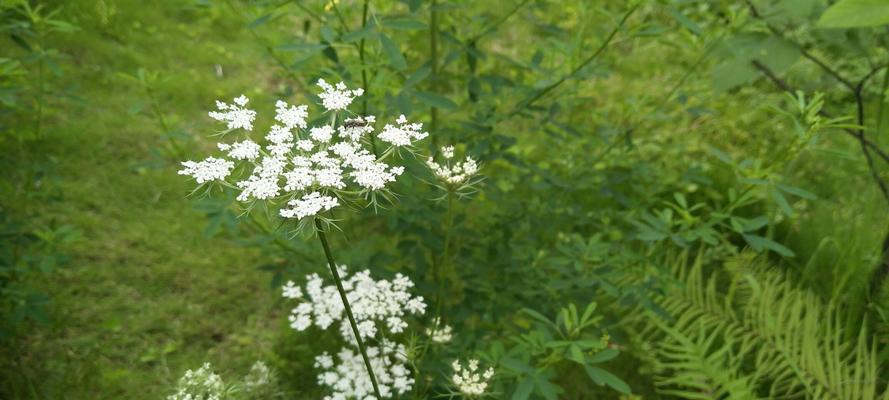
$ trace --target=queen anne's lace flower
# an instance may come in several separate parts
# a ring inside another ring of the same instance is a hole
[[[212,371],[209,363],[205,363],[202,367],[197,370],[188,370],[179,380],[176,393],[167,397],[167,400],[220,400],[224,394],[224,385],[220,377]]]
[[[260,153],[260,146],[251,140],[244,140],[244,141],[233,143],[234,144],[219,143],[218,148],[223,151],[227,151],[228,156],[237,160],[253,160],[259,157]]]
[[[452,328],[448,325],[441,324],[440,318],[436,317],[432,322],[433,327],[427,328],[426,333],[430,338],[433,342],[441,344],[450,342],[452,339],[453,332]]]
[[[322,371],[318,376],[319,385],[328,387],[333,391],[332,395],[324,396],[324,400],[359,399],[374,399],[373,387],[360,353],[346,346],[337,353],[338,363],[326,352],[316,357],[314,366]],[[410,391],[414,383],[414,379],[410,376],[407,364],[406,351],[404,345],[396,345],[384,339],[379,347],[368,347],[367,352],[377,380],[381,396],[388,399],[394,395],[401,395]]]
[[[478,163],[468,155],[464,161],[451,164],[450,160],[454,157],[454,146],[447,146],[442,148],[441,152],[443,156],[447,161],[443,164],[437,163],[433,157],[429,157],[426,163],[434,175],[443,182],[449,185],[459,185],[465,183],[478,172]]]
[[[347,297],[362,338],[376,337],[382,326],[390,333],[401,333],[407,325],[403,318],[409,314],[419,315],[425,312],[426,305],[422,298],[411,296],[408,291],[414,284],[405,276],[398,273],[393,281],[383,280],[376,281],[371,278],[368,270],[361,271],[349,277],[344,266],[340,266],[340,273],[343,277],[343,285],[347,293]],[[344,317],[344,308],[335,285],[323,286],[321,278],[316,274],[311,274],[305,288],[308,300],[293,309],[290,318],[293,329],[304,330],[313,324],[324,330],[335,322],[341,321],[340,330],[344,338],[354,342],[354,337],[348,322]],[[285,297],[294,293],[294,288],[285,286]]]
[[[451,380],[456,390],[468,397],[478,397],[485,394],[488,384],[494,373],[493,369],[489,368],[483,372],[478,371],[478,367],[479,361],[474,359],[470,359],[466,367],[462,366],[459,361],[456,360],[452,363],[453,373]]]
[[[330,210],[338,205],[338,201],[335,197],[325,196],[318,192],[312,192],[297,200],[291,200],[287,205],[294,207],[289,209],[282,209],[280,212],[281,216],[287,218],[296,218],[300,219],[308,216],[312,216],[324,211]]]
[[[256,111],[245,108],[249,100],[246,96],[242,95],[233,100],[232,105],[218,100],[216,104],[218,111],[212,111],[208,113],[211,118],[227,123],[228,129],[244,129],[248,131],[252,130],[254,120],[256,115]]]
[[[316,84],[324,90],[319,96],[322,100],[322,105],[328,110],[333,111],[346,109],[350,105],[354,98],[363,95],[364,91],[362,88],[350,90],[342,81],[334,86],[331,85],[321,78]]]
[[[397,126],[387,124],[378,136],[379,139],[392,145],[397,147],[410,146],[413,142],[421,140],[427,137],[428,133],[422,131],[422,123],[409,123],[404,115],[400,115],[396,122]]]
[[[241,190],[236,199],[243,202],[275,199],[277,204],[286,204],[278,213],[283,217],[300,219],[316,215],[339,205],[343,196],[354,196],[368,192],[386,190],[388,185],[404,172],[404,167],[388,164],[365,148],[361,137],[374,133],[375,116],[348,118],[338,127],[334,116],[332,124],[307,128],[308,107],[304,105],[291,105],[284,101],[279,101],[275,104],[277,124],[271,126],[265,137],[267,142],[261,146],[248,138],[231,144],[219,143],[218,148],[226,153],[226,158],[209,158],[201,162],[185,161],[180,174],[193,176],[199,184],[215,181],[224,181],[234,171],[250,175],[239,177],[227,185]],[[212,118],[225,122],[229,129],[242,128],[251,131],[256,113],[245,108],[249,101],[243,94],[231,103],[216,102],[220,111],[210,113]],[[422,130],[422,123],[411,124],[401,115],[397,126],[387,125],[379,138],[396,146],[407,146],[429,135]],[[363,89],[348,89],[342,81],[334,86],[320,79],[318,84],[324,91],[319,95],[325,108],[332,111],[344,110]],[[236,168],[235,160],[249,163],[247,168]],[[388,149],[381,158],[391,154]]]
[[[181,163],[184,168],[178,172],[178,174],[192,176],[200,184],[216,180],[224,180],[230,173],[234,166],[234,162],[213,157],[209,157],[201,162],[187,161]]]
[[[304,129],[307,127],[306,120],[308,116],[308,105],[291,106],[285,101],[278,100],[276,103],[276,113],[275,120],[283,124],[288,129],[296,127]]]

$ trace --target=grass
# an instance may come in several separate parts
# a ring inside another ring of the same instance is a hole
[[[269,277],[254,268],[261,262],[259,253],[220,239],[203,237],[205,218],[186,197],[191,184],[176,174],[175,155],[157,159],[157,152],[167,147],[161,127],[152,114],[144,88],[120,78],[120,73],[133,74],[140,68],[162,72],[155,92],[170,127],[200,138],[213,129],[204,116],[214,99],[251,88],[275,86],[274,64],[266,62],[253,37],[242,31],[243,20],[226,8],[199,8],[175,0],[149,6],[131,1],[112,2],[62,2],[62,17],[80,26],[77,33],[52,38],[52,45],[70,56],[53,85],[70,88],[80,101],[54,100],[45,125],[46,139],[25,144],[30,148],[14,159],[21,172],[37,161],[24,154],[45,154],[38,163],[48,165],[62,198],[28,204],[30,189],[19,190],[8,208],[40,216],[40,223],[70,224],[82,232],[82,239],[63,250],[72,257],[67,267],[35,284],[53,296],[51,325],[36,327],[8,351],[13,356],[4,362],[12,392],[0,394],[2,398],[143,399],[163,397],[185,369],[197,367],[206,360],[214,363],[222,374],[245,374],[251,364],[270,350],[280,316],[275,306],[277,294],[269,290]]]

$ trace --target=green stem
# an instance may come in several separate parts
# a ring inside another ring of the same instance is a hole
[[[381,400],[382,398],[372,366],[362,339],[357,326],[340,277],[323,228],[319,220],[315,218],[315,225],[317,234],[320,240],[332,274],[347,315],[352,330],[364,362],[373,387],[376,398]]]
[[[171,131],[160,108],[159,103],[154,92],[148,84],[145,84],[145,88],[152,106],[152,109],[162,129],[169,140],[172,147],[178,158],[183,158],[186,154],[176,139],[171,135]]]
[[[433,88],[435,86],[438,80],[438,47],[437,38],[439,33],[437,13],[437,0],[432,0],[430,11],[430,63]],[[430,112],[430,122],[431,132],[435,133],[437,129],[438,111],[437,107],[432,106]],[[437,148],[438,136],[436,135],[432,135],[433,139],[433,143]]]
[[[362,38],[359,45],[359,54],[362,78],[362,87],[366,93],[362,98],[362,117],[368,115],[368,98],[370,89],[367,74],[367,69],[365,61],[365,39]],[[362,21],[362,29],[366,27],[368,18],[369,6],[370,0],[365,0],[363,4]],[[377,149],[375,137],[370,135],[371,150],[375,157],[379,157]]]
[[[43,42],[41,36],[40,58],[38,64],[38,77],[37,108],[35,126],[35,136],[39,139],[42,135],[42,123],[44,103],[44,94],[45,90],[44,75],[44,58],[46,54],[43,48]]]
[[[453,208],[453,192],[449,189],[447,195],[447,206],[445,220],[445,236],[443,252],[440,261],[436,262],[433,256],[433,278],[437,285],[437,290],[435,303],[436,309],[433,315],[438,322],[433,329],[437,329],[443,325],[442,311],[442,305],[444,297],[444,269],[449,263],[450,259],[449,255],[450,251],[451,233],[454,219]],[[426,355],[429,349],[431,343],[431,339],[427,339],[417,359],[422,360]],[[424,388],[423,392],[424,396],[428,388]]]

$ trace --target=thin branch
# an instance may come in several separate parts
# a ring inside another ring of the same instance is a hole
[[[642,2],[638,2],[623,16],[617,26],[611,32],[595,52],[578,65],[569,73],[563,76],[555,82],[540,90],[534,95],[527,99],[519,103],[513,111],[507,115],[507,118],[512,117],[529,107],[535,102],[554,89],[562,84],[569,79],[574,76],[599,56],[608,46],[629,18],[638,8]]]

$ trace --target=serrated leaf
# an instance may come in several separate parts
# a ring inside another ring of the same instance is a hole
[[[877,26],[889,24],[889,1],[883,0],[841,0],[828,8],[821,16],[816,25],[825,28],[852,28]]]

